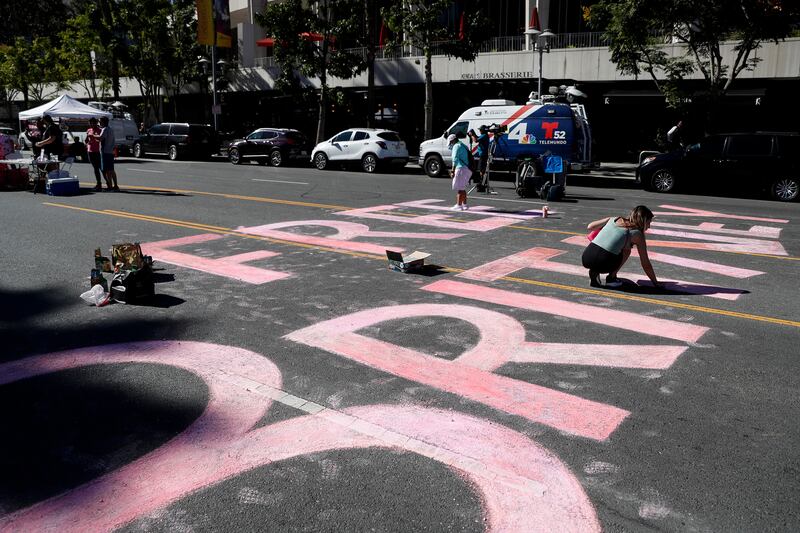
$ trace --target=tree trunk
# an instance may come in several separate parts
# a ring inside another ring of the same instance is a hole
[[[320,85],[321,83],[320,91],[318,117],[318,123],[316,141],[318,143],[322,142],[325,138],[325,127],[327,103],[327,84],[325,71],[320,76]]]
[[[432,54],[430,48],[426,46],[425,53],[425,96],[424,111],[425,139],[429,139],[433,137],[433,94],[432,71]]]
[[[367,126],[371,128],[374,127],[376,110],[375,107],[375,74],[374,70],[375,58],[375,39],[374,28],[375,20],[373,10],[373,0],[364,0],[365,12],[365,18],[367,29],[367,73],[368,77],[367,96]]]

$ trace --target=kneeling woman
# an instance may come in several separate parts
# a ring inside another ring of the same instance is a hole
[[[649,228],[654,215],[646,206],[636,206],[627,218],[617,217],[604,218],[590,223],[586,229],[597,233],[593,240],[584,251],[582,258],[583,266],[589,270],[590,283],[591,287],[601,287],[598,274],[607,273],[606,286],[611,287],[617,287],[622,284],[617,278],[618,272],[630,256],[632,246],[636,245],[643,270],[654,286],[660,286],[648,256],[644,232]]]

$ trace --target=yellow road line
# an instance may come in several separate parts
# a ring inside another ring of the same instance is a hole
[[[157,217],[129,213],[111,210],[98,210],[48,202],[44,202],[44,205],[64,208],[97,214],[114,216],[181,227],[226,235],[230,235],[259,241],[290,245],[302,248],[321,250],[357,257],[384,259],[384,256],[321,246],[249,234],[226,228]]]
[[[563,284],[554,283],[509,276],[505,276],[498,279],[531,285],[596,295],[613,298],[701,312],[795,327],[800,327],[800,322],[778,318],[681,303],[665,301],[653,298],[625,294]],[[383,256],[379,255],[343,250],[247,234],[231,229],[145,215],[141,215],[112,210],[98,210],[48,202],[44,202],[44,205],[64,208],[97,214],[127,218],[150,222],[170,225],[211,232],[248,238],[256,240],[284,244],[309,249],[328,251],[345,255],[380,260],[385,260]],[[465,269],[443,266],[442,270],[454,273],[462,273]]]
[[[337,210],[351,210],[356,208],[346,206],[276,199],[263,197],[257,197],[224,193],[219,193],[181,189],[175,189],[159,187],[137,186],[126,186],[127,189],[158,191],[221,197],[225,198],[276,204],[309,207]],[[783,256],[748,252],[719,250],[716,252],[792,261],[800,261],[800,257],[790,256]],[[534,232],[555,233],[569,235],[582,235],[586,233],[580,233],[558,230],[510,225],[508,228]],[[417,215],[393,212],[394,215],[412,218]],[[92,184],[82,183],[87,186]],[[460,221],[458,218],[452,221]]]
[[[352,207],[305,202],[259,197],[232,194],[190,190],[186,189],[176,189],[160,187],[137,186],[125,185],[125,189],[169,192],[173,193],[201,195],[218,197],[267,203],[320,208],[339,210],[349,210],[353,209]],[[85,183],[83,185],[90,185]]]

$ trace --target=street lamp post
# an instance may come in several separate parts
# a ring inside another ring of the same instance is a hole
[[[212,79],[212,111],[214,130],[218,132],[218,120],[219,110],[217,88],[217,68],[224,75],[227,64],[222,58],[218,61],[210,60],[203,56],[198,56],[198,62],[204,74],[204,84],[208,82],[205,78],[208,74],[209,68],[211,69]],[[212,58],[215,58],[215,55],[212,48]]]
[[[555,36],[548,28],[541,32],[534,27],[530,27],[525,31],[525,35],[531,36],[532,48],[534,52],[538,51],[538,89],[537,96],[540,101],[542,101],[542,66],[543,54],[550,52],[549,39]],[[535,63],[536,56],[534,54],[533,58]]]
[[[210,60],[203,56],[198,56],[198,63],[202,69],[203,75],[203,80],[202,84],[206,87],[207,92],[208,82],[207,77],[210,65],[214,65]],[[207,112],[203,114],[206,118],[208,117],[207,113],[208,109],[207,107],[207,102],[204,95],[203,100],[203,106]],[[216,87],[213,83],[212,90],[214,95],[213,100],[216,106]],[[213,108],[212,113],[213,115]]]

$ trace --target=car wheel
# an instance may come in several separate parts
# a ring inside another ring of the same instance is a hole
[[[241,158],[239,150],[235,148],[233,148],[229,150],[228,157],[230,162],[235,165],[241,164]]]
[[[141,144],[139,143],[135,143],[133,147],[133,153],[134,157],[138,158],[142,158],[144,156],[144,152]]]
[[[320,170],[324,170],[328,164],[328,158],[324,152],[318,152],[314,155],[313,162],[315,167]]]
[[[369,173],[373,173],[377,170],[378,166],[378,159],[376,155],[371,153],[366,153],[362,158],[361,163],[361,167],[363,171]]]
[[[673,172],[669,169],[659,169],[653,173],[650,181],[652,190],[661,193],[667,193],[674,190],[676,182]]]
[[[781,178],[775,181],[771,188],[772,197],[781,201],[795,201],[800,193],[800,181],[796,178],[791,178],[787,177],[785,178]]]
[[[436,178],[441,176],[444,168],[443,162],[440,156],[436,155],[430,155],[424,160],[423,167],[427,175],[432,178]]]
[[[178,153],[178,149],[176,145],[170,145],[168,149],[168,156],[169,160],[174,161],[178,160],[179,155]]]
[[[282,159],[282,155],[279,149],[275,149],[270,152],[269,159],[270,165],[276,167],[280,167],[283,163]]]

